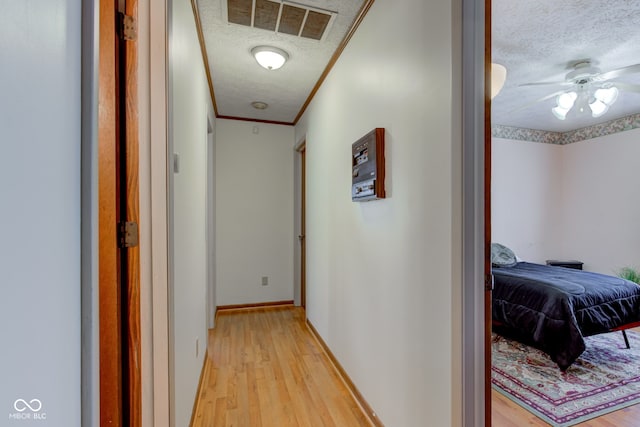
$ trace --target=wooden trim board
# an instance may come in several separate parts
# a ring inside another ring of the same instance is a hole
[[[290,126],[294,126],[294,122],[287,122],[267,120],[248,118],[233,116],[217,115],[216,118],[221,119],[241,121],[246,121],[251,122],[271,124],[278,125]]]
[[[218,306],[216,312],[216,316],[220,311],[241,310],[253,309],[262,308],[274,307],[285,306],[294,306],[294,300],[286,300],[284,301],[278,301],[258,303],[245,304],[229,305]]]
[[[119,12],[137,18],[137,0],[129,0],[124,4],[110,0],[100,1],[99,127],[98,181],[99,229],[99,307],[100,373],[100,424],[106,425],[138,427],[142,424],[141,413],[142,384],[141,367],[140,282],[139,247],[119,248],[117,236],[117,224],[124,221],[139,223],[139,196],[138,69],[138,46],[136,40],[125,40],[119,37],[116,28]]]
[[[300,119],[313,99],[326,78],[333,67],[338,60],[354,34],[373,4],[375,0],[366,0],[362,6],[350,29],[332,56],[329,62],[303,105],[294,120],[294,125],[297,124]]]
[[[125,174],[121,176],[122,196],[126,201],[121,219],[140,224],[139,189],[139,144],[138,73],[138,42],[134,40],[121,40],[121,81],[124,99],[121,100],[121,115],[124,119],[124,123],[121,122],[122,137],[125,148],[121,161]],[[123,415],[128,416],[123,422],[130,427],[142,427],[142,387],[141,354],[142,339],[141,332],[140,293],[141,288],[140,277],[140,246],[136,245],[123,250],[127,252],[122,256],[126,263],[121,269],[126,271],[126,280],[124,284],[122,306],[125,311],[123,315],[123,337],[126,341],[126,360],[127,372],[122,381],[128,386],[124,390],[126,397]],[[126,15],[138,18],[138,0],[126,0]]]
[[[484,92],[484,225],[484,267],[485,279],[491,276],[491,243],[492,239],[491,218],[491,199],[492,161],[491,108],[491,87],[492,35],[491,31],[492,25],[492,0],[484,0],[484,33],[485,37],[484,44],[484,67],[485,71]],[[492,349],[491,345],[492,331],[492,288],[487,288],[485,283],[484,300],[484,359],[484,397],[485,425],[490,426],[492,422],[492,408],[491,365]]]
[[[322,348],[331,362],[348,389],[367,417],[373,426],[378,427],[384,427],[384,425],[378,417],[375,412],[365,399],[331,351],[311,322],[307,318],[306,323],[311,333]]]
[[[196,0],[191,0],[191,4],[196,26],[197,33],[206,77],[208,85],[210,98],[213,106],[215,116],[218,117],[218,111],[211,74],[206,45],[199,11]]]
[[[123,389],[121,368],[122,354],[122,343],[120,318],[121,304],[121,293],[118,285],[119,275],[119,258],[117,246],[118,199],[117,176],[117,124],[119,120],[119,112],[117,102],[116,43],[115,25],[116,17],[116,8],[113,1],[104,0],[99,3],[99,38],[99,121],[98,139],[99,143],[98,162],[99,246],[99,355],[100,425],[122,425],[122,397]]]

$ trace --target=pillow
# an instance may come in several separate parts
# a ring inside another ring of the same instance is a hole
[[[517,260],[515,254],[512,250],[505,246],[501,244],[497,243],[491,243],[491,261],[493,267],[511,267],[517,264]]]

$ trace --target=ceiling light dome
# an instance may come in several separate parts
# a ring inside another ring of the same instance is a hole
[[[506,80],[507,72],[506,68],[502,65],[497,63],[491,63],[491,99],[495,98],[502,88]]]
[[[286,61],[288,60],[289,56],[284,50],[275,47],[267,46],[257,46],[250,51],[254,56],[256,60],[260,65],[266,69],[270,70],[274,70],[278,69],[283,66]]]
[[[251,103],[251,105],[252,107],[259,110],[263,110],[268,108],[268,104],[264,102],[260,101],[255,101]]]

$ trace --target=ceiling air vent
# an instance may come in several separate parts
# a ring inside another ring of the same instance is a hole
[[[253,0],[226,0],[228,22],[285,34],[317,40],[324,40],[335,18],[336,13],[287,1]]]

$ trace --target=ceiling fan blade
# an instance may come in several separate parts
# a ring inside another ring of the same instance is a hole
[[[594,77],[594,80],[599,81],[614,79],[624,75],[636,73],[640,73],[640,64],[636,64],[624,67],[599,74],[598,76]]]
[[[531,107],[537,103],[542,102],[549,99],[566,92],[565,90],[561,90],[550,94],[523,105],[513,110],[511,110],[511,114],[512,113]]]
[[[566,86],[575,84],[573,82],[561,81],[553,81],[551,82],[536,82],[520,84],[519,86],[521,87],[528,86],[536,86],[551,85]]]
[[[611,82],[612,84],[620,90],[627,92],[635,92],[640,93],[640,85],[636,84],[632,84],[620,82]]]

